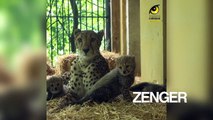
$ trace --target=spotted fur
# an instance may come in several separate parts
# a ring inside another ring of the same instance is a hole
[[[97,33],[93,31],[87,31],[75,30],[74,34],[75,38],[75,43],[76,47],[78,50],[78,55],[76,59],[72,62],[71,67],[70,74],[71,72],[70,79],[67,85],[68,89],[68,93],[62,99],[60,103],[62,107],[73,103],[72,101],[74,100],[78,100],[84,96],[87,91],[91,89],[94,84],[109,71],[108,65],[106,61],[100,53],[99,49],[101,44],[101,42],[103,35],[103,31],[101,31]]]
[[[106,102],[116,97],[120,94],[122,94],[125,101],[131,101],[132,99],[131,94],[130,96],[129,89],[132,84],[133,84],[134,80],[135,61],[135,58],[132,56],[122,56],[118,58],[116,64],[116,68],[114,69],[108,73],[97,82],[93,85],[93,88],[89,90],[86,94],[81,100],[77,101],[77,103],[82,103],[90,99],[91,99],[97,102]]]
[[[71,73],[69,72],[64,72],[64,74],[62,74],[63,84],[66,85],[67,85],[70,79],[71,79],[70,76],[71,78]]]

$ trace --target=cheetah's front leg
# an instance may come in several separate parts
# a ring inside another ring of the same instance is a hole
[[[122,88],[121,92],[123,96],[123,99],[128,102],[131,102],[133,99],[128,88]]]
[[[79,59],[76,59],[73,63],[71,67],[71,71],[69,72],[71,72],[70,81],[69,79],[67,86],[66,84],[67,90],[67,94],[63,97],[62,98],[60,102],[59,101],[60,105],[58,105],[62,108],[66,106],[71,104],[71,105],[75,103],[75,101],[79,100],[84,94],[84,86],[82,82],[83,78],[82,74],[82,70],[81,72],[77,61]]]
[[[109,90],[105,87],[107,86],[113,82],[113,81],[117,79],[117,69],[116,71],[115,69],[111,71],[102,77],[98,80],[97,81],[94,85],[93,83],[92,86],[87,90],[85,95],[76,103],[81,104],[86,101],[90,99],[91,98],[97,98],[101,97],[102,94],[102,97],[106,97],[108,96],[107,94]]]

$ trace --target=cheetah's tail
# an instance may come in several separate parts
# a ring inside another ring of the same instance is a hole
[[[149,88],[154,89],[150,91],[157,91],[155,90],[162,92],[162,91],[166,91],[166,86],[164,85],[160,85],[147,82],[142,82],[144,83],[140,83],[129,88],[131,89],[128,90],[132,91],[136,91],[141,92],[146,88]]]

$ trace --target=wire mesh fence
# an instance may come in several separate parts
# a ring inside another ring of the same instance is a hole
[[[105,30],[105,36],[102,41],[101,50],[111,50],[110,29],[110,0],[47,0],[46,9],[47,7],[46,16],[46,40],[47,54],[49,59],[50,59],[53,66],[57,60],[57,56],[60,55],[74,53],[76,52],[76,50],[74,42],[73,30],[79,28],[77,29],[86,30],[95,30],[93,31]]]

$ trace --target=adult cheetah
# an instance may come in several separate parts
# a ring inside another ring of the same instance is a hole
[[[71,67],[71,71],[70,69],[71,74],[69,78],[70,78],[67,85],[68,91],[65,96],[64,96],[60,102],[60,106],[63,107],[73,103],[73,101],[79,100],[79,99],[83,97],[88,90],[90,90],[93,85],[101,78],[107,73],[109,72],[109,68],[107,62],[104,57],[100,54],[100,50],[99,49],[101,45],[102,38],[105,32],[101,31],[97,33],[93,31],[88,30],[84,31],[77,29],[74,33],[75,43],[77,50],[78,55],[76,59],[72,62]]]

